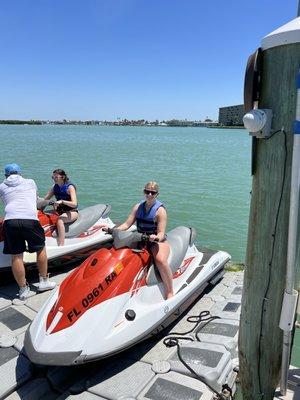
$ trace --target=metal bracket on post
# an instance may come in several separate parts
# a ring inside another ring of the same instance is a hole
[[[298,296],[298,292],[294,289],[292,294],[290,294],[285,291],[283,300],[279,326],[283,331],[292,331],[294,324],[295,313],[297,304]]]

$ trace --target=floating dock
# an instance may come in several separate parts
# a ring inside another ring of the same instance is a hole
[[[168,400],[213,400],[214,394],[211,388],[217,391],[221,390],[224,382],[235,392],[236,371],[238,366],[237,342],[243,280],[243,272],[227,272],[217,286],[209,286],[189,310],[172,326],[156,337],[147,340],[113,357],[86,365],[67,367],[50,367],[33,365],[27,358],[23,348],[24,336],[26,329],[51,292],[38,293],[34,291],[34,283],[29,298],[23,303],[16,298],[17,287],[15,283],[0,286],[0,399],[15,400],[49,400],[53,399],[96,400]],[[177,347],[166,347],[163,342],[169,332],[185,332],[191,330],[195,324],[187,321],[188,316],[196,316],[204,311],[209,311],[211,315],[220,317],[203,326],[197,334],[197,328],[188,335],[192,341],[180,340],[180,352],[182,357],[193,370],[201,377],[200,381],[178,358]],[[67,271],[50,277],[58,283],[66,277]],[[99,341],[101,337],[101,327],[99,327]]]

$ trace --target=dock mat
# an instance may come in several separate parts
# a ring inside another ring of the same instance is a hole
[[[208,367],[213,368],[217,367],[223,355],[223,353],[211,350],[207,350],[202,348],[201,349],[185,346],[181,346],[181,355],[185,362],[192,365],[194,364],[198,366],[200,365]],[[177,352],[171,358],[171,360],[178,361]]]
[[[183,400],[181,399],[197,400],[201,399],[203,393],[199,391],[177,383],[166,380],[162,378],[158,378],[153,384],[145,395],[145,398],[153,400]]]
[[[232,292],[233,295],[242,295],[242,286],[237,286],[237,288],[236,286]]]
[[[204,326],[199,332],[201,334],[211,334],[224,336],[229,337],[234,337],[240,328],[236,325],[234,325],[226,323],[220,323],[210,322],[210,323]]]
[[[7,347],[9,348],[1,348],[0,355],[0,366],[7,363],[7,362],[16,357],[19,355],[19,352],[17,351],[12,347]]]
[[[230,312],[236,312],[239,308],[241,305],[241,303],[228,302],[224,308],[223,307],[223,311]]]
[[[7,326],[9,329],[13,331],[22,327],[30,323],[31,321],[30,319],[23,314],[11,307],[8,308],[1,311],[0,312],[0,322]]]

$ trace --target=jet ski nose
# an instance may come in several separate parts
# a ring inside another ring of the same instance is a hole
[[[36,364],[43,365],[69,365],[76,364],[76,360],[81,356],[82,350],[78,351],[50,352],[40,352],[36,350],[32,342],[30,331],[28,328],[25,335],[24,344],[26,348],[26,352],[31,361]]]

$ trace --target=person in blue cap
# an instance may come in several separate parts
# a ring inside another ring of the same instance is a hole
[[[29,253],[37,252],[37,264],[40,276],[40,280],[38,290],[43,291],[52,289],[56,286],[56,282],[51,282],[47,273],[48,267],[47,256],[45,246],[45,236],[44,231],[38,220],[37,213],[37,188],[33,179],[26,179],[21,176],[21,169],[18,164],[12,163],[6,165],[4,169],[5,179],[0,185],[0,198],[4,204],[5,212],[3,228],[4,240],[3,254],[12,254],[12,272],[19,286],[19,296],[20,300],[25,300],[28,296],[30,289],[26,281],[25,270],[23,260],[23,253],[26,249]]]

